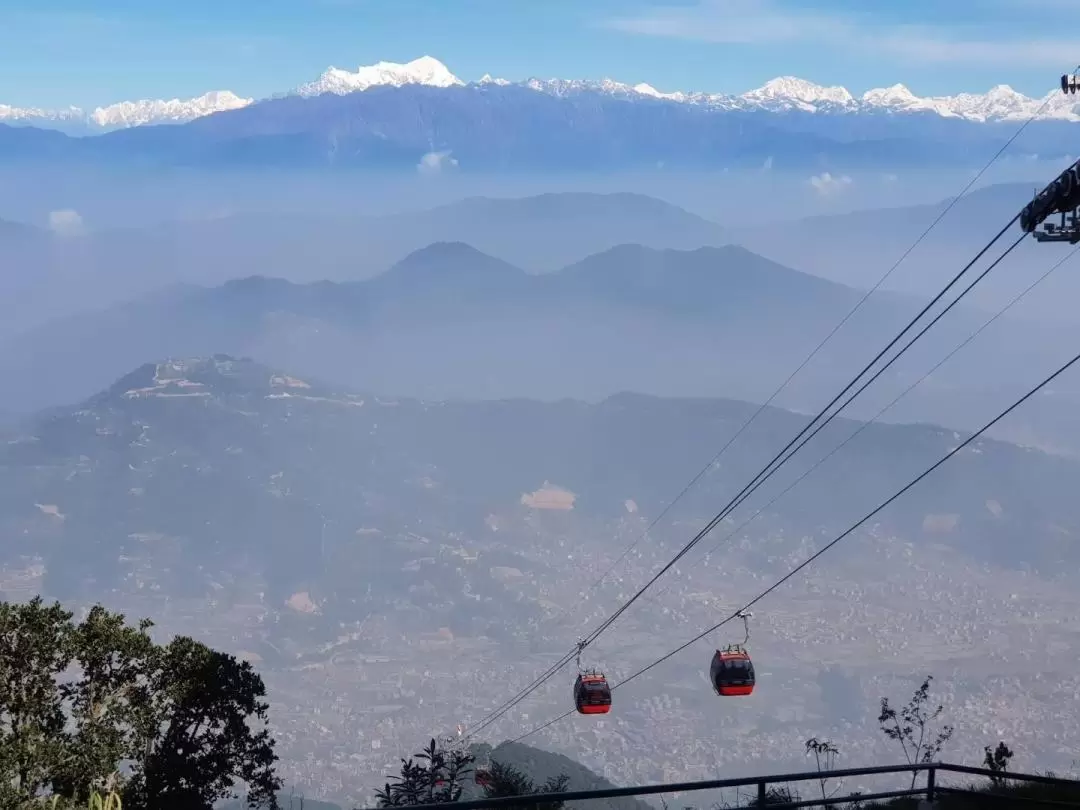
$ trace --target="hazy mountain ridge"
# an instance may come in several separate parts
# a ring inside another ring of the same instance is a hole
[[[258,553],[263,574],[283,587],[297,587],[320,571],[307,549],[322,515],[369,525],[366,514],[409,524],[423,514],[428,533],[447,519],[446,532],[480,530],[487,510],[519,512],[518,497],[549,482],[576,494],[574,512],[587,520],[617,520],[630,497],[645,516],[659,510],[667,490],[705,446],[716,445],[751,413],[749,404],[719,400],[666,400],[625,393],[594,405],[571,401],[547,404],[517,400],[481,403],[387,400],[368,394],[349,393],[224,355],[142,366],[75,409],[52,409],[0,452],[5,483],[2,512],[10,530],[21,523],[29,532],[8,555],[51,547],[52,563],[73,576],[81,564],[108,559],[140,537],[158,536],[189,546],[191,561],[233,560]],[[1052,523],[1064,528],[1074,521],[1063,493],[1080,478],[1080,464],[988,440],[956,459],[937,479],[938,484],[907,500],[921,504],[913,521],[900,510],[898,527],[917,532],[924,514],[955,512],[962,516],[957,538],[970,538],[983,559],[1060,565],[1054,555],[1071,553],[1044,532]],[[803,521],[838,521],[832,502],[815,503],[815,488],[843,493],[854,502],[955,443],[959,434],[924,426],[871,426],[838,466],[819,474],[825,479],[792,494],[783,507]],[[686,504],[692,512],[744,474],[767,444],[794,430],[805,418],[771,408],[745,442]],[[1010,550],[1007,527],[1027,526],[1028,540],[1019,556]],[[815,446],[826,447],[852,428],[842,419]],[[180,496],[201,506],[193,513],[168,505]],[[890,457],[889,469],[857,460]],[[989,498],[1001,508],[986,511]]]
[[[61,161],[74,165],[177,167],[286,167],[310,169],[376,168],[414,172],[429,159],[440,170],[479,172],[515,170],[563,171],[633,169],[666,170],[763,166],[823,170],[970,164],[973,149],[993,151],[1014,133],[1015,122],[984,123],[923,112],[828,116],[798,108],[774,112],[756,107],[693,104],[640,94],[620,94],[585,86],[564,93],[539,92],[531,85],[484,83],[441,87],[412,83],[400,86],[376,85],[359,92],[276,98],[204,116],[173,126],[134,127],[87,138],[68,138],[57,133],[0,124],[0,145],[8,161]],[[1064,155],[1070,151],[1072,122],[1050,120],[1033,122],[1023,144],[1027,154]]]
[[[9,408],[41,407],[84,397],[130,367],[159,356],[208,355],[220,350],[263,358],[312,374],[335,377],[335,369],[349,369],[347,383],[420,396],[602,396],[621,389],[657,390],[661,379],[671,379],[670,351],[683,352],[688,370],[699,356],[711,366],[702,383],[733,374],[736,386],[766,358],[770,368],[795,357],[807,335],[825,334],[862,296],[855,290],[786,268],[734,246],[673,252],[628,244],[605,251],[556,273],[532,275],[461,243],[436,243],[413,253],[386,272],[367,281],[300,284],[258,276],[210,288],[186,286],[145,296],[120,306],[45,324],[0,344],[0,370],[13,385]],[[883,295],[869,301],[849,329],[857,335],[898,321],[919,302]],[[856,339],[838,342],[833,362],[842,362],[861,349]],[[739,354],[723,351],[724,346],[740,346]],[[34,378],[34,386],[14,382]]]
[[[212,220],[167,222],[153,227],[111,229],[70,235],[32,229],[17,243],[0,227],[0,250],[5,250],[13,272],[0,276],[0,338],[72,312],[106,306],[177,281],[211,285],[250,275],[277,276],[301,282],[320,280],[348,281],[372,277],[432,242],[463,242],[531,271],[554,271],[593,253],[629,242],[660,248],[694,248],[727,243],[721,228],[676,206],[642,195],[622,193],[600,194],[570,192],[522,198],[473,198],[427,210],[377,216],[317,216],[302,214],[243,214]]]
[[[646,581],[807,419],[770,407],[670,514],[641,540],[651,520],[756,408],[725,400],[673,400],[626,394],[600,402],[428,402],[370,396],[220,355],[143,366],[80,406],[51,411],[0,445],[0,590],[13,599],[31,591],[106,604],[157,620],[160,632],[187,632],[256,661],[267,678],[286,779],[321,797],[364,794],[405,754],[434,731],[476,721],[616,607],[629,586]],[[858,751],[874,747],[873,703],[930,669],[958,723],[958,758],[981,751],[983,724],[991,723],[1032,757],[1049,757],[1075,722],[1060,702],[1079,685],[1066,652],[1076,595],[1067,578],[1076,565],[1078,463],[986,439],[961,453],[756,611],[751,646],[759,665],[760,695],[737,705],[719,705],[704,679],[709,657],[705,645],[621,691],[604,728],[571,718],[536,739],[625,784],[743,772],[765,758],[778,768],[797,767],[807,734],[839,735]],[[872,426],[733,538],[725,537],[855,427],[839,420],[715,533],[591,650],[590,658],[618,681],[766,586],[956,444],[962,436],[933,426]],[[487,732],[490,740],[506,739],[566,708],[571,679],[561,676]],[[1042,677],[1020,716],[1004,715],[995,696],[1030,678],[1030,653],[1039,648]],[[818,669],[841,667],[848,725],[822,700]],[[698,742],[709,727],[730,742],[721,752]],[[635,550],[599,588],[593,584],[635,540]],[[313,750],[324,764],[316,775],[304,759]]]
[[[125,101],[97,107],[91,111],[75,107],[58,110],[51,110],[35,107],[16,107],[0,104],[0,121],[10,125],[52,129],[73,135],[97,134],[123,128],[148,125],[185,123],[199,117],[246,106],[254,102],[254,98],[243,98],[227,90],[216,90],[191,99],[142,99],[134,101]]]
[[[133,366],[161,356],[209,355],[224,350],[363,388],[425,398],[603,398],[624,389],[664,395],[721,396],[762,401],[805,359],[813,341],[824,339],[864,296],[863,292],[787,268],[737,247],[660,250],[630,244],[611,248],[555,273],[532,275],[463,243],[433,243],[413,253],[386,272],[367,281],[300,284],[258,276],[230,281],[219,287],[174,286],[107,309],[54,321],[0,342],[0,371],[11,387],[4,408],[17,413],[84,398]],[[886,419],[942,422],[967,430],[981,423],[987,401],[1004,401],[1039,368],[1061,361],[1057,347],[1075,342],[1075,330],[1015,321],[1006,315],[962,353],[963,357],[917,388]],[[776,402],[785,407],[816,412],[926,300],[880,291],[868,299]],[[989,317],[962,305],[925,336],[882,380],[853,404],[852,415],[863,419],[875,414],[902,380],[913,381]],[[1080,395],[1067,381],[997,435],[1075,453],[1072,404]],[[977,369],[991,361],[997,373],[990,380]]]
[[[929,233],[925,232],[953,200],[923,205],[875,209],[795,220],[768,227],[727,230],[730,239],[779,263],[794,263],[799,269],[836,282],[864,288],[874,283],[918,241],[917,246],[883,285],[886,290],[930,297],[966,265],[1026,206],[1036,191],[1036,184],[1008,183],[977,189],[962,197]],[[1046,270],[1069,255],[1071,245],[1039,243],[1029,238],[969,295],[969,303],[987,311],[997,311]],[[1027,320],[1036,328],[1060,326],[1073,331],[1068,343],[1075,341],[1076,309],[1071,303],[1080,292],[1074,261],[1062,265],[1048,281],[1024,296],[1023,304],[1010,312],[1008,316]],[[965,277],[970,281],[1022,233],[1015,222]],[[1047,335],[1042,345],[1050,345],[1051,338]]]
[[[802,425],[805,417],[770,408],[600,588],[589,589],[756,407],[725,400],[673,400],[626,394],[600,402],[428,402],[371,396],[220,355],[143,366],[84,404],[50,412],[0,445],[0,590],[13,599],[28,591],[106,603],[158,620],[160,632],[189,632],[257,661],[267,677],[286,778],[321,797],[365,792],[432,731],[475,722],[609,612],[631,584],[645,581]],[[742,772],[764,758],[779,768],[797,767],[807,733],[840,734],[836,711],[821,704],[818,668],[842,666],[849,721],[843,739],[861,750],[873,748],[872,703],[928,669],[937,674],[948,706],[967,705],[957,717],[959,747],[981,750],[980,728],[989,721],[1034,757],[1047,756],[1073,722],[1059,701],[1078,685],[1061,651],[1075,594],[1067,574],[1076,566],[1078,463],[986,439],[973,444],[756,611],[751,647],[759,664],[761,696],[736,705],[719,705],[702,677],[709,661],[705,645],[621,691],[604,728],[570,718],[536,740],[626,783]],[[961,440],[956,433],[925,425],[872,426],[735,537],[725,537],[856,426],[840,419],[722,527],[591,651],[590,659],[619,681],[784,573]],[[570,675],[560,677],[489,731],[491,740],[506,739],[566,708]],[[992,696],[1027,678],[1037,644],[1044,678],[1019,717],[1003,716]],[[721,752],[697,742],[710,727],[730,742]],[[304,759],[312,750],[327,764],[316,776]]]
[[[596,93],[634,100],[660,100],[726,110],[795,111],[827,115],[878,114],[898,115],[927,114],[979,122],[1020,120],[1032,116],[1039,120],[1080,121],[1077,103],[1052,89],[1042,100],[1028,97],[1005,85],[997,85],[985,93],[960,93],[952,96],[918,97],[902,84],[868,90],[857,98],[843,86],[826,87],[794,76],[778,76],[760,87],[741,94],[676,91],[662,92],[646,82],[631,85],[608,78],[600,80],[544,79],[535,77],[515,82],[486,75],[477,82],[464,82],[436,58],[427,55],[403,64],[383,61],[352,71],[331,66],[314,81],[304,83],[291,92],[304,98],[326,94],[345,95],[378,87],[401,87],[416,85],[438,88],[473,86],[516,86],[557,96],[586,93]],[[0,120],[57,127],[81,127],[103,131],[118,127],[181,121],[254,103],[229,91],[218,90],[184,102],[178,99],[126,101],[96,108],[91,114],[76,107],[58,110],[0,105]]]

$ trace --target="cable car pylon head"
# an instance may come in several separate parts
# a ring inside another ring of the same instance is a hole
[[[1076,94],[1080,85],[1080,66],[1074,74],[1063,74],[1061,77],[1061,89],[1063,94]]]
[[[1031,234],[1037,242],[1066,242],[1072,244],[1080,243],[1080,159],[1068,167],[1037,194],[1021,211],[1018,216],[1020,226],[1023,232]],[[1073,73],[1060,76],[1062,93],[1075,95],[1080,87],[1080,65]],[[1060,218],[1058,222],[1046,221],[1055,214]]]

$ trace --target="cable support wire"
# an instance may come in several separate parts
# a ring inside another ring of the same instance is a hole
[[[591,644],[619,618],[653,584],[720,523],[751,492],[771,477],[805,442],[790,453],[788,452],[852,387],[931,309],[1012,226],[1018,218],[1018,213],[949,282],[823,409],[793,438],[784,446],[762,470],[661,569],[608,619],[586,637],[586,643]],[[1013,250],[1026,235],[1022,235],[1015,243],[955,299],[902,349],[893,356],[855,395],[859,394],[907,351],[931,327],[975,286],[996,264]],[[827,425],[853,400],[853,396],[831,414],[814,430],[814,435]]]
[[[566,656],[508,701],[485,717],[469,735],[474,735],[489,726],[540,687],[604,632],[662,576],[691,550],[751,494],[774,474],[801,448],[836,417],[860,394],[890,367],[1018,246],[1026,235],[1021,235],[883,366],[838,408],[819,424],[815,425],[892,347],[978,262],[1018,219],[1018,213],[949,282],[820,412],[718,513],[656,574],[612,615],[581,641]]]
[[[817,345],[803,361],[753,413],[710,460],[653,520],[646,529],[584,593],[589,594],[608,576],[717,462],[725,452],[808,364],[868,299],[891,275],[998,159],[1017,139],[1049,102],[1049,97],[1021,125],[930,224],[841,320]],[[614,622],[638,597],[717,525],[731,511],[726,506],[724,516],[709,524],[701,535],[695,538],[641,590],[584,640],[583,644],[576,645],[559,663],[550,668],[512,698],[488,714],[467,736],[473,736],[523,699],[569,663],[570,658],[578,655]],[[1019,213],[942,292],[865,368],[823,411],[830,407],[923,315],[1018,218]],[[772,476],[770,471],[763,480]],[[837,412],[850,403],[850,399]]]
[[[815,424],[896,344],[990,249],[1018,219],[1018,213],[958,272],[850,382],[792,439],[773,457],[767,465],[662,568],[638,591],[560,660],[512,698],[490,713],[469,733],[470,738],[492,724],[556,674],[584,649],[598,638],[662,576],[690,551],[752,493],[767,480],[803,446],[838,415],[864,390],[908,350],[920,338],[965,296],[1023,240],[1023,234],[969,285],[940,313],[837,409],[815,428]],[[812,430],[809,437],[799,443]]]
[[[883,407],[870,420],[860,423],[856,430],[805,471],[780,492],[729,533],[719,540],[705,555],[702,564],[707,564],[711,555],[717,551],[721,545],[739,533],[766,510],[794,488],[819,467],[893,407],[903,398],[927,379],[956,354],[975,339],[993,323],[1023,299],[1029,293],[1080,251],[1080,246],[1077,246],[1050,267],[1039,277],[1014,297],[932,367]],[[667,586],[658,594],[649,600],[656,602],[671,586]]]
[[[857,530],[862,525],[894,502],[1003,419],[1073,366],[1080,361],[1080,352],[1066,362],[938,460],[816,552],[730,615],[611,687],[613,691],[627,684],[678,654],[735,619],[787,582]],[[517,737],[514,742],[522,740],[570,715],[571,710]]]
[[[813,349],[773,392],[742,424],[709,461],[660,512],[633,543],[627,547],[608,569],[579,596],[584,596],[591,592],[612,573],[669,512],[719,460],[731,446],[806,367],[812,360],[898,268],[901,263],[921,244],[940,222],[1013,143],[1049,102],[1048,97],[1042,104],[1013,134],[969,181],[904,252],[864,294],[851,309]],[[570,609],[567,604],[553,619]]]

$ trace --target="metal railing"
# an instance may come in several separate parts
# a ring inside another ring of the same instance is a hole
[[[1080,808],[1080,801],[1068,802],[1047,799],[1009,796],[965,788],[938,786],[937,773],[944,772],[988,777],[999,783],[1009,780],[1072,789],[1080,796],[1080,781],[1049,776],[1000,771],[943,763],[927,763],[811,771],[750,777],[591,790],[467,800],[450,803],[425,805],[425,810],[494,810],[544,805],[554,801],[566,803],[580,801],[735,788],[756,788],[757,800],[734,810],[762,807],[778,810],[845,805],[857,802],[870,802],[907,797],[923,798],[932,806],[940,796],[949,794],[977,796],[981,799],[1009,801],[1021,806],[1039,806]],[[915,773],[926,772],[925,786],[916,788],[805,800],[777,801],[769,795],[769,787],[802,782],[819,782],[824,779],[841,779],[849,777]]]

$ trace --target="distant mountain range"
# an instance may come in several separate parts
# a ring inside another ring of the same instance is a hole
[[[976,189],[954,203],[952,198],[928,204],[889,208],[876,208],[841,214],[816,216],[724,231],[727,239],[777,261],[840,283],[862,288],[870,287],[915,244],[915,249],[886,281],[885,289],[930,296],[977,254],[1033,197],[1038,184],[1006,183]],[[1046,287],[1025,298],[1024,310],[1034,319],[1050,319],[1063,323],[1077,323],[1076,309],[1070,301],[1080,290],[1075,271],[1064,267]],[[998,278],[1009,276],[1033,280],[1036,274],[1067,255],[1070,245],[1038,243],[1029,237],[1002,266]],[[1018,283],[997,284],[991,279],[972,292],[972,301],[989,310],[1003,306],[1021,288]],[[1022,232],[1015,222],[980,268]],[[927,234],[927,229],[944,213],[944,218]]]
[[[765,226],[725,227],[662,200],[635,193],[560,192],[523,197],[470,197],[428,209],[373,216],[344,213],[245,213],[213,218],[166,221],[155,225],[57,233],[17,223],[0,221],[0,247],[17,273],[0,274],[0,335],[40,322],[39,309],[62,315],[61,299],[70,296],[80,309],[114,303],[118,294],[138,295],[174,281],[214,285],[239,276],[259,274],[297,281],[362,279],[378,274],[412,252],[435,242],[463,242],[530,272],[556,271],[586,256],[623,244],[679,249],[740,244],[777,262],[857,288],[870,288],[953,201],[866,210],[843,214],[786,219],[781,212]],[[976,189],[960,200],[886,283],[886,288],[928,296],[1030,200],[1038,182],[1000,184]],[[1038,311],[1072,318],[1075,310],[1060,296]],[[1035,255],[1050,257],[1061,254],[1059,247],[1028,242]]]
[[[9,385],[0,407],[7,417],[84,397],[132,366],[161,356],[232,352],[357,386],[414,396],[482,398],[513,396],[600,398],[622,390],[763,400],[850,310],[942,209],[945,203],[778,223],[759,229],[726,229],[669,204],[640,195],[567,193],[516,199],[472,198],[434,209],[379,217],[251,215],[67,236],[24,226],[0,224],[0,245],[14,272],[0,274],[0,371]],[[1015,211],[1027,196],[1023,185],[988,187],[962,201],[778,398],[777,405],[816,411]],[[1067,265],[894,408],[885,418],[974,428],[989,402],[1012,393],[1079,339],[1072,301],[1080,288]],[[913,381],[990,317],[964,305],[935,327],[881,382],[853,403],[852,415],[867,419],[891,398],[899,380]],[[994,434],[1060,451],[1079,452],[1075,415],[1080,393],[1067,379]],[[1029,240],[970,297],[971,305],[997,309],[1065,252]],[[790,269],[807,264],[818,277]]]
[[[497,399],[507,397],[599,399],[619,391],[764,400],[863,297],[862,291],[790,269],[735,246],[677,250],[622,245],[594,254],[555,273],[530,274],[461,242],[442,242],[413,252],[386,272],[364,281],[298,283],[256,275],[214,287],[174,286],[119,305],[51,321],[0,342],[0,373],[7,384],[2,407],[16,413],[78,400],[134,366],[156,357],[227,353],[250,357],[366,390],[430,398]],[[982,416],[985,404],[1031,376],[1031,370],[1058,360],[1055,349],[1074,342],[1076,333],[1005,318],[965,351],[963,360],[917,389],[893,418],[932,420],[964,428]],[[924,300],[881,291],[869,299],[776,402],[800,410],[817,409],[923,305]],[[877,385],[853,405],[853,415],[868,417],[883,405],[900,380],[912,380],[982,324],[988,316],[961,306],[926,336]],[[1035,424],[1013,422],[1028,440],[1072,451],[1074,387],[1064,382],[1054,397],[1039,401],[1043,412]]]
[[[62,131],[73,135],[98,134],[118,129],[148,125],[185,123],[199,117],[246,106],[254,102],[253,98],[242,98],[229,91],[211,91],[198,97],[187,99],[125,101],[95,108],[89,112],[75,106],[56,111],[33,107],[16,107],[0,103],[0,123],[18,126],[31,126]]]
[[[381,62],[352,71],[331,66],[317,78],[281,95],[317,96],[329,93],[343,95],[383,86],[400,87],[412,85],[446,88],[477,85],[518,86],[557,96],[585,93],[605,94],[630,99],[657,99],[724,110],[762,110],[774,112],[864,113],[932,113],[942,117],[981,122],[1023,120],[1032,116],[1039,120],[1080,121],[1080,102],[1051,89],[1043,98],[1030,98],[1002,83],[985,93],[962,93],[952,96],[918,97],[902,84],[868,90],[857,97],[841,86],[823,86],[794,76],[781,76],[752,91],[734,95],[693,91],[661,91],[646,83],[631,85],[610,79],[578,80],[532,78],[515,82],[486,75],[476,82],[464,82],[436,58],[424,56],[407,63]],[[149,124],[178,123],[255,103],[232,92],[220,89],[192,99],[126,101],[99,107],[89,113],[77,107],[56,110],[0,104],[0,122],[88,132],[100,132]]]
[[[470,198],[431,209],[379,216],[284,214],[243,214],[214,219],[165,222],[152,227],[111,229],[68,235],[0,221],[0,249],[13,272],[0,273],[0,339],[49,320],[149,293],[173,282],[218,285],[231,279],[255,274],[305,282],[320,280],[352,281],[377,275],[416,250],[437,242],[464,242],[533,273],[558,270],[589,255],[629,242],[657,248],[689,249],[727,244],[722,227],[656,198],[626,193],[601,194],[571,192],[520,198]]]
[[[156,357],[226,353],[255,356],[279,365],[369,389],[423,397],[598,397],[623,389],[760,397],[779,368],[796,365],[811,338],[824,336],[863,295],[858,290],[792,270],[734,246],[678,251],[624,244],[592,255],[555,273],[532,275],[461,242],[439,242],[413,252],[385,272],[364,281],[298,283],[262,276],[233,280],[216,287],[181,286],[155,292],[120,305],[48,322],[0,343],[0,373],[8,382],[7,408],[20,411],[80,399],[131,367]],[[867,342],[917,309],[919,301],[883,293],[870,300],[821,359],[826,365],[855,363]]]
[[[335,545],[364,525],[405,534],[423,523],[426,531],[482,532],[486,515],[525,511],[530,491],[554,487],[575,495],[573,514],[581,521],[612,521],[625,514],[628,497],[645,516],[655,514],[683,481],[755,408],[729,400],[678,400],[622,394],[591,406],[580,402],[431,402],[358,393],[225,355],[145,364],[79,405],[45,411],[0,445],[0,527],[10,539],[0,555],[7,560],[29,552],[45,555],[54,594],[112,587],[129,575],[117,555],[165,554],[153,570],[169,589],[186,592],[257,553],[251,573],[263,575],[277,595],[273,604],[326,572],[310,545],[322,518],[336,520]],[[1058,566],[1078,553],[1058,532],[1080,520],[1067,493],[1080,486],[1080,463],[988,440],[954,460],[942,474],[882,520],[894,530],[917,533],[926,513],[963,515],[952,543],[989,562]],[[954,444],[956,433],[934,427],[877,425],[780,504],[775,515],[801,530],[841,524],[834,498],[821,498],[822,492],[844,493],[845,502],[870,503]],[[711,514],[710,506],[766,460],[768,448],[797,431],[805,417],[770,408],[685,504],[682,514]],[[379,578],[369,569],[353,583],[401,594],[412,575],[400,567],[409,552],[380,541]],[[790,467],[790,477],[852,430],[855,423],[841,419]],[[513,620],[501,609],[485,619],[491,625]],[[536,607],[523,602],[515,611],[522,622]],[[1005,516],[986,510],[986,499],[997,500]],[[1016,548],[1014,528],[1025,533],[1025,545]]]
[[[741,96],[659,92],[647,85],[562,80],[509,82],[489,78],[465,84],[436,60],[426,57],[404,65],[383,63],[353,72],[332,69],[292,93],[254,103],[222,90],[187,102],[140,101],[97,110],[88,119],[78,110],[54,114],[4,107],[0,121],[31,125],[13,128],[0,123],[0,156],[10,162],[42,160],[102,165],[203,166],[359,167],[414,171],[420,166],[469,171],[524,169],[565,170],[716,168],[773,165],[788,167],[868,167],[971,162],[971,148],[999,145],[1015,131],[1016,121],[1040,113],[1021,144],[1024,153],[1053,157],[1073,151],[1077,103],[1061,94],[1034,101],[1001,86],[982,97],[970,94],[938,99],[918,99],[901,86],[871,91],[858,100],[843,88],[826,88],[786,76]],[[101,131],[131,124],[173,122],[173,127],[134,126],[92,138],[66,138],[36,128],[84,119]]]
[[[37,592],[75,604],[107,598],[130,616],[153,615],[159,632],[200,631],[209,643],[254,661],[267,679],[284,777],[351,797],[374,786],[431,733],[475,722],[556,660],[582,629],[592,628],[663,564],[808,418],[769,407],[663,521],[652,520],[758,407],[726,399],[663,399],[623,393],[600,402],[428,401],[373,395],[242,359],[218,355],[146,363],[77,405],[45,411],[0,440],[0,563],[7,598]],[[926,671],[940,672],[956,712],[963,757],[974,756],[999,721],[1032,758],[1051,755],[1075,727],[1067,618],[1074,614],[1080,463],[987,439],[954,457],[807,572],[770,595],[756,611],[752,649],[759,666],[760,694],[737,706],[718,702],[705,680],[711,649],[704,643],[623,690],[604,726],[571,717],[539,740],[627,783],[657,782],[676,774],[735,774],[765,760],[795,771],[809,733],[841,734],[868,749],[880,741],[874,705]],[[737,523],[720,527],[590,651],[616,682],[653,661],[777,579],[963,438],[930,425],[873,425],[730,540]],[[569,708],[571,673],[565,672],[483,734],[493,742],[513,737]],[[738,524],[857,427],[841,418],[734,517]],[[993,699],[1031,680],[1030,656],[1037,653],[1047,684],[1018,716]],[[305,757],[329,749],[341,752],[327,777]],[[600,587],[593,583],[636,540],[635,550]],[[698,741],[723,728],[723,759]]]

